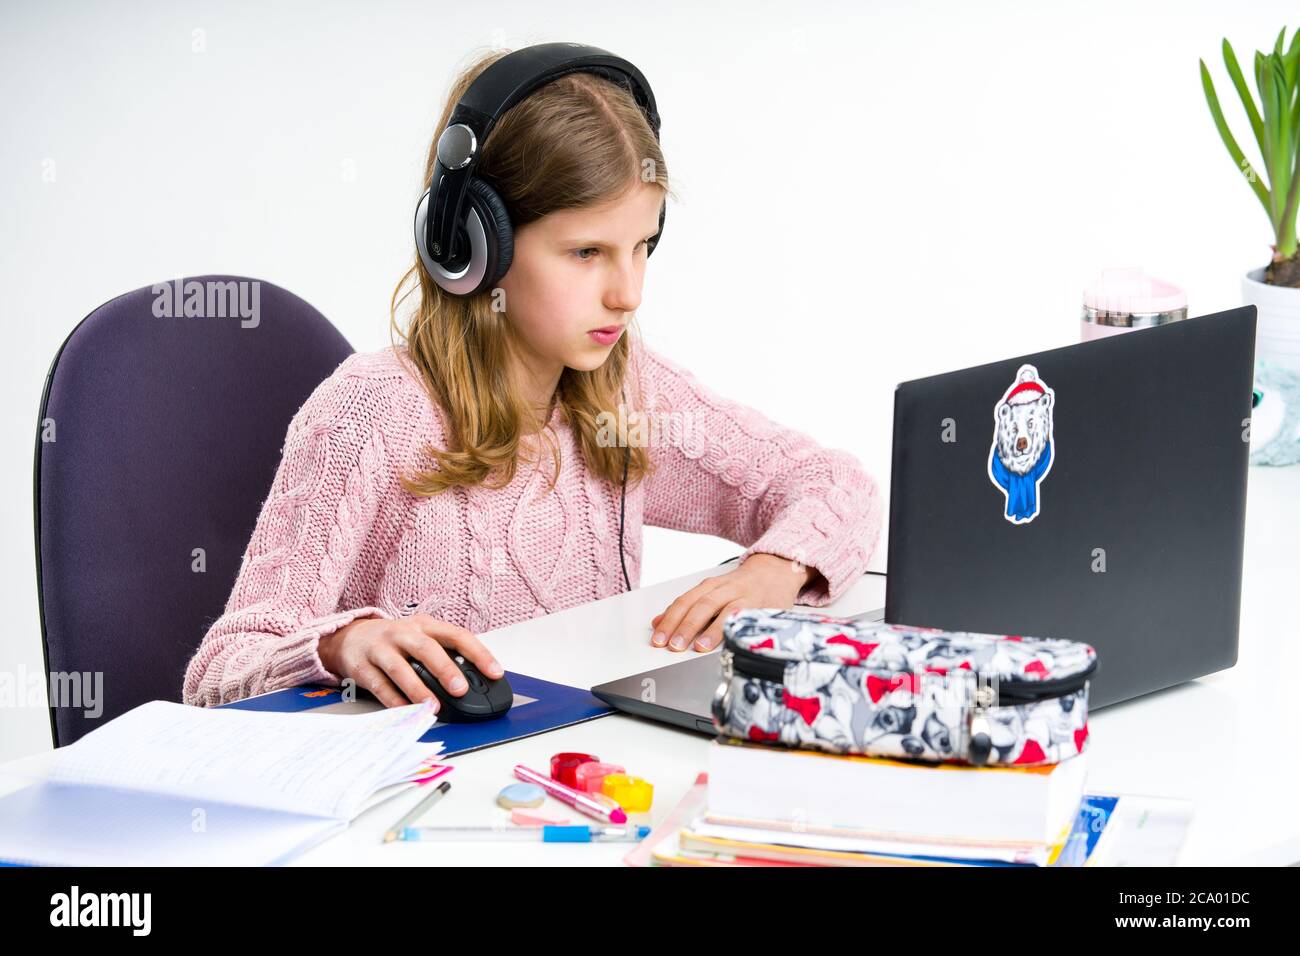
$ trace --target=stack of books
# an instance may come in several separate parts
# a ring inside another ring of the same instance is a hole
[[[890,866],[1081,866],[1116,861],[1164,866],[1174,863],[1191,815],[1190,803],[1086,793],[1087,752],[1055,765],[1036,767],[982,767],[827,754],[718,737],[710,746],[709,768],[669,817],[625,860],[631,865]],[[1137,825],[1149,827],[1140,840],[1115,836]]]

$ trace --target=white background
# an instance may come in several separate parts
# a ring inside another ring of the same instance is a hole
[[[1192,315],[1238,306],[1242,273],[1267,261],[1271,236],[1266,217],[1217,137],[1201,91],[1197,58],[1209,62],[1230,122],[1244,146],[1252,139],[1221,62],[1220,40],[1227,35],[1248,71],[1254,49],[1269,48],[1295,6],[1281,3],[938,3],[494,2],[6,4],[0,14],[0,130],[0,277],[6,294],[0,424],[9,454],[0,495],[5,533],[0,558],[0,674],[42,670],[33,558],[31,460],[42,381],[59,344],[83,316],[113,296],[175,276],[226,272],[278,283],[319,308],[360,351],[387,344],[390,292],[413,256],[410,226],[424,159],[453,74],[480,51],[560,39],[599,45],[635,62],[652,83],[663,119],[662,146],[681,201],[669,208],[663,241],[649,265],[639,322],[648,344],[689,367],[706,385],[855,456],[887,486],[893,389],[899,381],[1075,342],[1082,289],[1102,266],[1136,265],[1187,288]],[[742,550],[729,542],[649,528],[642,582],[652,583],[717,562]],[[0,760],[49,747],[49,721],[43,707],[0,710]]]

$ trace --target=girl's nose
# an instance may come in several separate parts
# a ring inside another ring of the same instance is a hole
[[[611,283],[607,292],[605,304],[610,310],[632,313],[640,306],[642,279],[634,264],[619,269],[611,279]]]

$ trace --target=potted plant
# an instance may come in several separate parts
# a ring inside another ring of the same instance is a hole
[[[1256,51],[1252,63],[1258,106],[1228,39],[1222,41],[1223,58],[1230,79],[1241,101],[1262,160],[1259,166],[1246,157],[1228,126],[1206,63],[1200,60],[1201,81],[1213,121],[1235,165],[1268,214],[1274,238],[1272,261],[1248,272],[1243,279],[1243,300],[1257,307],[1256,384],[1264,399],[1253,412],[1251,462],[1283,465],[1300,460],[1300,312],[1300,242],[1297,238],[1297,211],[1300,206],[1300,38],[1299,31],[1285,47],[1285,26],[1279,33],[1271,52]]]

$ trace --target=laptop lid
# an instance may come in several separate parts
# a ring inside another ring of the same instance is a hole
[[[691,655],[682,660],[682,654],[673,655],[679,659],[662,667],[607,682],[591,688],[592,694],[621,711],[714,736],[717,732],[712,723],[711,704],[722,678],[719,654],[717,650],[708,653],[682,652]],[[884,608],[877,607],[848,617],[862,622],[883,620]],[[869,570],[866,574],[880,574]]]
[[[1068,638],[1096,647],[1100,663],[1089,694],[1093,709],[1231,667],[1237,656],[1256,315],[1254,305],[902,383],[895,395],[885,619],[889,622],[969,631]]]
[[[601,684],[591,688],[593,695],[620,711],[711,735],[717,734],[710,715],[710,708],[714,693],[721,681],[720,654],[716,650],[702,654],[691,652],[691,658],[674,662],[665,666]]]

